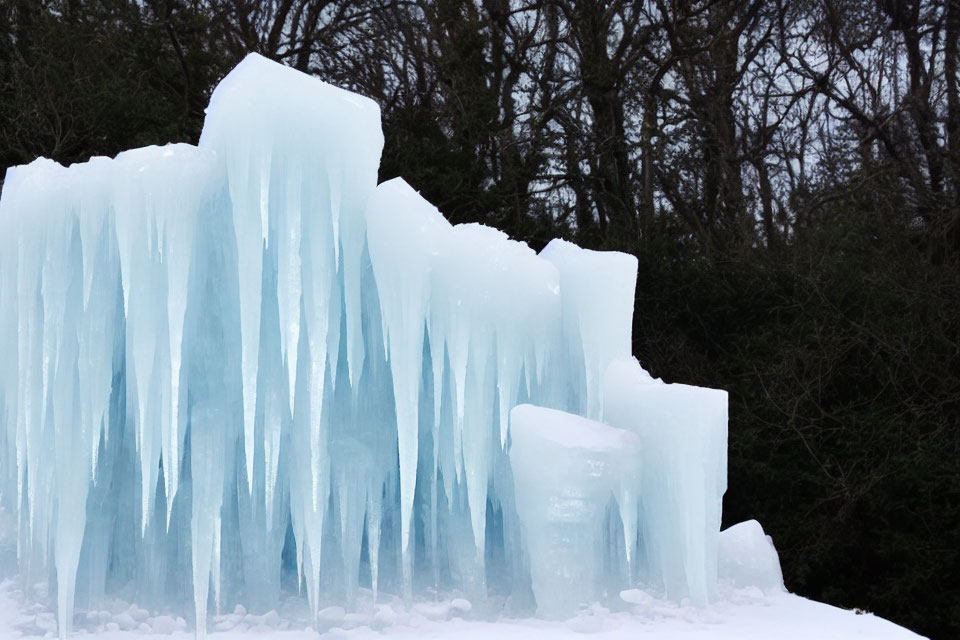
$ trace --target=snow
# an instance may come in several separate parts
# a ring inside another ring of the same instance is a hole
[[[589,251],[556,239],[539,254],[495,229],[475,224],[453,225],[400,178],[376,185],[383,136],[375,103],[251,54],[214,90],[199,145],[149,147],[66,167],[44,159],[8,170],[0,203],[0,506],[0,565],[16,564],[0,591],[0,636],[94,632],[105,637],[264,633],[299,638],[305,628],[354,636],[432,634],[550,636],[587,632],[614,637],[642,628],[695,634],[700,626],[752,624],[746,611],[808,607],[778,591],[776,554],[754,525],[718,532],[726,474],[726,392],[654,381],[630,355],[637,260],[622,253]],[[525,619],[534,613],[566,622]]]
[[[563,622],[534,619],[484,619],[476,615],[466,600],[420,603],[408,608],[398,600],[373,604],[365,613],[349,614],[340,607],[326,607],[319,614],[320,635],[303,620],[285,621],[274,611],[261,615],[250,614],[240,607],[232,612],[214,616],[211,637],[217,640],[252,640],[271,637],[279,640],[348,639],[353,640],[447,638],[486,640],[493,637],[503,640],[556,640],[592,638],[599,640],[632,640],[640,637],[651,640],[770,640],[914,640],[922,637],[872,614],[836,608],[781,591],[766,594],[755,588],[736,589],[722,584],[720,599],[707,608],[657,599],[637,590],[622,592],[623,611],[612,611],[596,605]],[[119,602],[115,612],[101,610],[85,614],[78,631],[92,634],[99,640],[185,640],[193,636],[184,619],[135,608],[122,610]],[[9,580],[0,584],[0,639],[46,637],[55,634],[55,616],[38,605],[24,606],[18,599],[20,595]]]

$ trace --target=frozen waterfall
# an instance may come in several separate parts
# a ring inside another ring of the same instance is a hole
[[[313,615],[330,602],[352,607],[360,587],[417,598],[440,592],[501,604],[507,612],[561,616],[634,587],[701,603],[710,600],[716,581],[720,510],[726,475],[726,393],[652,380],[630,354],[637,262],[631,255],[589,251],[556,239],[539,254],[495,229],[475,224],[453,225],[400,178],[376,185],[383,136],[375,103],[252,54],[222,81],[212,96],[200,144],[142,148],[68,167],[43,159],[7,171],[0,208],[0,501],[17,519],[19,573],[26,586],[48,581],[55,598],[61,638],[69,632],[75,606],[86,609],[117,593],[144,605],[194,612],[198,637],[206,634],[208,612],[242,603],[256,612],[273,609],[283,593],[304,591]]]

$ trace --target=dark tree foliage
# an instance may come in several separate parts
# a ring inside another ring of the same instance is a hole
[[[374,98],[381,105],[386,143],[380,177],[403,176],[454,221],[484,221],[538,248],[557,235],[590,248],[628,250],[640,259],[633,352],[655,376],[730,390],[730,470],[724,524],[757,517],[776,541],[790,590],[846,607],[868,609],[936,638],[960,637],[960,0],[592,0],[0,0],[0,169],[46,156],[67,164],[141,145],[198,140],[206,103],[217,80],[251,50]]]
[[[13,0],[0,6],[0,166],[28,163],[42,154],[63,163],[82,161],[93,155],[112,155],[131,147],[178,141],[197,141],[211,87],[225,68],[209,38],[208,19],[194,9],[153,2],[144,3],[115,0],[60,2],[33,0]]]

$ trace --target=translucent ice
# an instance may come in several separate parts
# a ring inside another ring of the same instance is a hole
[[[717,577],[717,546],[723,494],[726,488],[727,395],[725,391],[678,384],[666,384],[651,378],[635,359],[613,361],[607,368],[604,385],[604,419],[609,424],[636,432],[642,443],[641,545],[640,574],[648,582],[661,584],[670,598],[689,598],[696,603],[706,603],[713,595]]]
[[[716,580],[720,498],[724,489],[726,406],[723,392],[654,383],[630,357],[636,259],[626,254],[590,251],[554,240],[540,253],[482,224],[452,225],[401,178],[376,185],[383,136],[375,103],[252,54],[223,80],[212,96],[200,144],[150,147],[67,167],[43,159],[7,171],[0,208],[0,501],[17,516],[18,556],[25,586],[53,577],[61,637],[67,635],[74,605],[91,608],[120,593],[144,607],[192,611],[198,635],[205,635],[208,611],[243,605],[255,612],[269,612],[286,592],[304,592],[316,623],[327,605],[353,607],[360,586],[412,596],[457,591],[473,599],[510,597],[511,609],[572,616],[579,604],[640,583],[660,583],[671,596],[707,600]]]
[[[532,584],[539,614],[549,617],[562,617],[597,599],[606,578],[601,561],[605,555],[597,551],[610,545],[603,537],[608,531],[608,506],[617,504],[616,515],[621,516],[619,506],[635,502],[640,484],[640,440],[633,433],[556,410],[520,404],[511,411],[512,442],[510,458],[516,490],[516,504],[529,555]],[[625,530],[636,530],[633,522],[620,522]],[[630,517],[636,518],[636,510],[629,510]]]
[[[771,538],[765,534],[761,524],[755,520],[749,520],[729,527],[719,533],[718,562],[719,579],[737,587],[755,587],[767,592],[784,590],[783,578],[778,555]]]
[[[604,374],[609,363],[615,359],[630,357],[632,352],[631,340],[634,296],[637,276],[637,260],[634,256],[617,252],[600,252],[583,249],[571,243],[558,239],[550,242],[540,254],[558,268],[563,296],[563,332],[569,359],[580,360],[586,394],[574,408],[593,419],[599,419],[602,414],[602,398],[601,389]]]

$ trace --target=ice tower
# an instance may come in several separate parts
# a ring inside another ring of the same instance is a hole
[[[630,355],[637,264],[630,255],[589,251],[555,240],[539,254],[495,229],[476,224],[452,225],[400,178],[376,185],[383,139],[375,103],[251,54],[214,91],[200,144],[143,148],[65,168],[46,159],[7,171],[0,207],[0,500],[18,519],[18,560],[24,585],[50,580],[62,638],[69,632],[74,610],[120,593],[147,607],[172,607],[194,613],[197,636],[205,636],[207,612],[240,603],[257,612],[271,609],[284,592],[303,590],[315,616],[323,602],[352,607],[360,587],[417,598],[438,592],[507,599],[511,611],[563,617],[632,586],[703,603],[711,598],[717,575],[717,534],[726,474],[726,393],[653,381]]]

